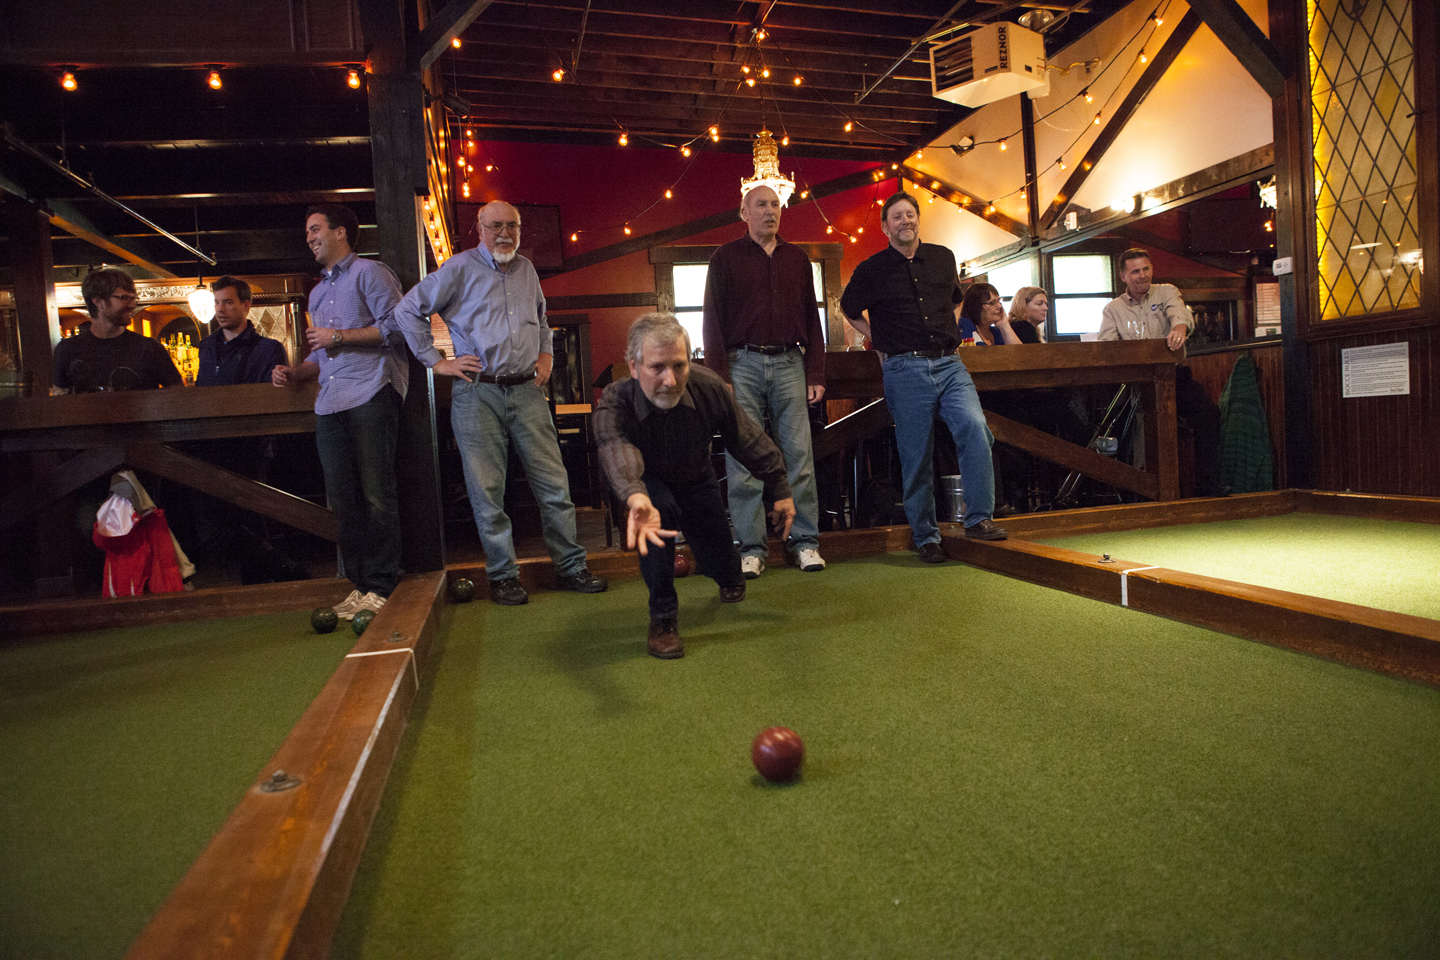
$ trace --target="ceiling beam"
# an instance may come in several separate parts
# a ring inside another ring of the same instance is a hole
[[[1217,36],[1268,95],[1273,98],[1282,96],[1285,91],[1285,82],[1291,71],[1290,67],[1277,49],[1236,0],[1190,0],[1189,6]]]
[[[1066,207],[1088,178],[1092,170],[1113,144],[1145,98],[1177,58],[1181,51],[1202,24],[1199,16],[1193,9],[1187,12],[1112,116],[1108,120],[1082,160],[1075,164],[1074,170],[1055,197],[1041,220],[1041,231],[1048,231],[1062,215]]]
[[[155,262],[127,241],[106,235],[71,204],[57,200],[51,200],[45,204],[50,211],[49,221],[54,226],[79,239],[148,271],[158,278],[175,278],[177,274]]]
[[[475,19],[491,5],[492,0],[450,0],[443,9],[437,12],[411,42],[409,54],[413,68],[422,71],[428,69],[446,50],[450,49],[452,40],[463,32]]]

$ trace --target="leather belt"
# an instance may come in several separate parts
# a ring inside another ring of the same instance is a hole
[[[533,371],[527,374],[493,376],[481,373],[474,374],[477,382],[491,384],[503,387],[517,386],[534,380],[537,374]]]
[[[782,345],[762,345],[746,343],[740,349],[750,352],[757,353],[769,356],[778,356],[783,354],[792,349],[798,349],[798,344]]]
[[[950,355],[953,351],[941,349],[931,349],[927,350],[922,350],[910,351],[892,355],[894,356],[905,357],[912,357],[928,359],[939,359]]]

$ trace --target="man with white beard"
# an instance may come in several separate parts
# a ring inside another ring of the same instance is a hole
[[[485,553],[491,600],[502,605],[527,604],[528,595],[520,583],[510,520],[503,507],[509,444],[513,442],[540,510],[545,544],[554,564],[559,589],[585,593],[603,593],[608,583],[587,571],[585,549],[577,543],[575,514],[556,429],[544,390],[553,365],[552,333],[545,320],[545,301],[534,265],[519,253],[520,213],[509,203],[493,201],[482,208],[477,219],[481,246],[459,253],[421,281],[395,307],[395,320],[418,359],[438,374],[458,378],[452,393],[451,418],[475,519]],[[438,313],[449,327],[457,356],[449,360],[435,347],[429,320]]]
[[[710,458],[712,438],[719,434],[726,450],[763,484],[766,498],[774,502],[770,517],[782,539],[788,538],[796,513],[784,461],[777,446],[738,404],[722,378],[703,366],[690,366],[691,345],[687,333],[672,314],[656,313],[639,317],[629,330],[626,354],[631,378],[607,385],[596,413],[595,423],[601,466],[610,485],[627,510],[626,547],[639,550],[641,572],[649,590],[650,623],[647,648],[652,656],[669,660],[683,656],[683,644],[678,632],[678,598],[674,585],[674,536],[683,531],[700,573],[716,581],[722,603],[743,601],[746,587],[739,553],[731,537],[726,508]]]

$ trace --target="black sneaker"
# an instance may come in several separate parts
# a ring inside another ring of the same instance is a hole
[[[490,581],[489,587],[491,600],[497,604],[514,606],[528,604],[528,594],[521,585],[518,578],[510,578],[501,580]]]
[[[590,594],[605,592],[608,587],[607,581],[594,575],[586,568],[581,568],[580,572],[566,576],[557,577],[557,589],[562,590]]]

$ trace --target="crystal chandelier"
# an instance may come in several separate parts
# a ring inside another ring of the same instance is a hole
[[[778,162],[778,146],[769,130],[763,128],[756,136],[753,152],[755,172],[753,177],[742,179],[742,199],[752,189],[762,186],[771,188],[777,195],[782,205],[786,205],[795,188],[794,182],[781,175]]]

